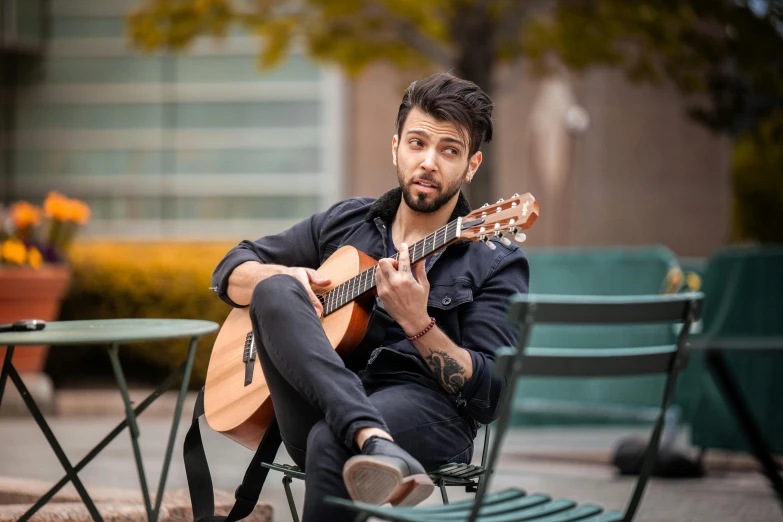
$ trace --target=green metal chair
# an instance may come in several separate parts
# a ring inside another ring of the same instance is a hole
[[[531,274],[530,293],[540,295],[613,295],[618,296],[664,294],[669,286],[670,274],[681,269],[676,254],[661,244],[635,247],[617,246],[585,247],[549,247],[527,248],[525,253],[529,261]],[[649,424],[656,417],[663,375],[573,379],[566,377],[533,377],[522,380],[517,387],[512,425],[536,426]],[[530,345],[542,348],[564,348],[576,346],[587,348],[609,348],[630,346],[671,344],[675,338],[669,325],[631,324],[590,326],[589,325],[538,325],[531,334]],[[684,402],[677,388],[669,417],[673,421]],[[670,435],[676,436],[678,423],[667,422]]]
[[[325,500],[356,512],[358,521],[363,522],[371,516],[386,520],[404,522],[461,521],[503,522],[520,521],[553,522],[630,522],[636,513],[654,463],[663,427],[664,412],[670,403],[678,373],[685,364],[685,347],[692,323],[698,319],[703,300],[701,292],[671,295],[629,296],[553,296],[517,295],[510,300],[508,314],[510,321],[521,325],[517,348],[503,347],[497,353],[496,370],[507,381],[486,464],[487,474],[481,482],[475,499],[442,506],[397,507],[372,505],[331,497]],[[614,511],[604,513],[602,507],[591,504],[580,505],[569,499],[554,499],[544,494],[528,494],[522,489],[514,488],[488,493],[503,442],[509,426],[518,378],[525,376],[557,376],[580,377],[645,375],[666,374],[660,412],[654,424],[641,470],[630,500],[624,512]],[[621,348],[527,348],[533,324],[569,324],[646,324],[681,323],[682,327],[674,345]]]
[[[480,465],[473,464],[455,463],[446,464],[428,473],[440,491],[444,505],[449,504],[447,487],[464,487],[466,492],[477,492],[478,488],[486,473],[486,462],[490,437],[490,425],[485,425],[485,431],[482,455]],[[292,516],[293,522],[299,522],[298,514],[290,485],[294,479],[304,480],[306,476],[305,472],[295,465],[274,463],[262,463],[261,466],[271,470],[282,472],[283,476],[282,481]]]

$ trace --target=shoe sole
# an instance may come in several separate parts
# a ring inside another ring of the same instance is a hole
[[[381,505],[388,502],[395,506],[414,506],[428,498],[434,490],[434,484],[428,474],[420,474],[405,476],[399,468],[391,464],[380,461],[370,456],[361,455],[352,458],[345,466],[343,470],[343,476],[346,487],[350,496],[353,500],[376,505]]]

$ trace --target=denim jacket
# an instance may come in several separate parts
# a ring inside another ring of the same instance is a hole
[[[477,423],[487,424],[496,418],[499,399],[504,384],[501,378],[493,375],[494,353],[499,347],[515,345],[517,329],[505,319],[508,297],[518,292],[528,293],[529,265],[522,251],[514,244],[507,246],[496,240],[494,250],[479,242],[459,240],[431,256],[427,263],[427,276],[430,286],[428,313],[436,319],[438,327],[456,344],[470,352],[474,372],[459,394],[449,396],[462,414]],[[228,280],[233,268],[249,260],[281,265],[319,268],[340,246],[351,245],[376,260],[386,256],[386,239],[401,199],[401,189],[395,188],[376,200],[369,198],[352,198],[342,201],[278,234],[264,237],[254,241],[245,240],[228,252],[215,269],[212,278],[212,288],[223,301],[234,307],[238,307],[227,295]],[[404,339],[374,351],[367,365],[366,372],[394,372],[403,373],[446,394],[413,344]],[[469,214],[470,206],[461,193],[451,219]]]

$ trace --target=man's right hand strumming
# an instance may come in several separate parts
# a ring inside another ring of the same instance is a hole
[[[293,277],[302,283],[319,317],[323,314],[323,307],[312,288],[312,286],[324,287],[330,284],[330,280],[321,276],[313,268],[295,267],[288,267],[280,265],[265,264],[255,261],[248,261],[239,265],[234,269],[229,277],[229,282],[227,292],[229,298],[234,302],[242,306],[249,304],[256,285],[265,279],[274,275],[283,274]]]

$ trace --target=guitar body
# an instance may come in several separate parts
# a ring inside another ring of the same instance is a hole
[[[272,401],[259,361],[256,356],[251,382],[245,387],[245,373],[246,365],[243,359],[246,337],[252,330],[249,307],[233,309],[223,323],[211,353],[205,385],[204,405],[206,420],[211,428],[252,450],[257,448],[274,416]],[[349,354],[361,341],[368,326],[372,302],[369,295],[351,302],[322,318],[322,325],[332,347],[342,356]],[[327,291],[377,264],[375,260],[351,246],[344,246],[336,251],[317,271],[322,276],[331,280],[331,285],[322,289]]]

